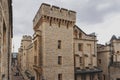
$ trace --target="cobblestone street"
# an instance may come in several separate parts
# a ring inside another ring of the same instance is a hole
[[[18,69],[15,67],[17,66],[13,67],[12,68],[12,80],[24,80]]]

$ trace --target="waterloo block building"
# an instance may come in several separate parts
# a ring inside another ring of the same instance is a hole
[[[10,60],[11,56],[11,50],[12,36],[12,1],[10,0],[0,0],[0,80],[10,80],[11,76],[10,78],[11,74],[11,66],[10,68],[11,64],[11,58]]]
[[[81,30],[78,26],[75,25],[76,21],[76,12],[71,10],[66,9],[57,7],[58,6],[51,6],[48,4],[43,3],[39,9],[33,20],[33,27],[34,31],[33,38],[30,36],[24,35],[21,41],[21,47],[19,48],[18,57],[18,66],[23,75],[25,79],[26,80],[74,80],[99,80],[98,74],[99,75],[102,71],[97,66],[97,40],[95,35],[93,34],[87,34]]]

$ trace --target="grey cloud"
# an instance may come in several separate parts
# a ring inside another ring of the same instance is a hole
[[[59,6],[59,5],[66,8],[74,10],[77,12],[77,20],[79,20],[79,22],[89,24],[95,24],[104,22],[104,17],[109,14],[114,13],[120,13],[120,8],[119,10],[120,4],[120,0],[75,0],[77,1],[73,0],[68,0],[70,1],[66,0],[56,0],[51,3],[54,4],[55,4]],[[103,9],[99,10],[98,8],[99,6],[103,6]],[[106,7],[102,4],[111,4]]]
[[[87,5],[85,5],[80,9],[76,11],[80,11],[78,13],[78,18],[80,18],[80,21],[83,22],[87,23],[88,24],[95,24],[99,23],[104,22],[104,17],[109,14],[119,12],[120,14],[120,8],[119,10],[120,5],[120,1],[116,0],[105,0],[107,1],[103,0],[93,0],[95,1],[91,0],[90,1],[85,4]],[[109,6],[108,7],[104,9],[104,6],[102,10],[98,10],[97,8],[100,4],[101,5],[106,3],[111,5]]]

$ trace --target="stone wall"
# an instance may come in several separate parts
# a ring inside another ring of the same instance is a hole
[[[58,6],[51,6],[48,4],[43,3],[39,9],[36,15],[35,16],[34,20],[33,21],[33,27],[35,28],[37,24],[41,23],[39,21],[43,19],[41,18],[45,18],[45,17],[52,22],[55,22],[56,21],[60,23],[60,24],[67,23],[68,23],[69,20],[69,24],[71,22],[75,22],[76,20],[76,12],[71,10],[66,9],[57,7]]]
[[[1,39],[0,42],[1,40],[0,44],[1,42],[0,47],[0,51],[1,55],[0,53],[1,58],[0,65],[1,63],[0,70],[0,80],[3,79],[10,80],[11,78],[11,48],[12,44],[11,46],[12,42],[12,35],[13,37],[12,32],[12,8],[11,4],[12,4],[11,0],[1,0],[0,3],[0,35]]]
[[[41,34],[42,40],[41,38],[42,44],[42,64],[43,62],[41,69],[42,67],[42,75],[45,79],[54,80],[58,79],[58,74],[62,74],[62,79],[65,80],[74,80],[74,62],[73,45],[73,26],[75,25],[76,17],[76,13],[73,11],[61,8],[55,6],[51,6],[47,4],[42,4],[35,17],[33,21],[33,23],[34,31],[38,30],[42,32]],[[58,56],[61,56],[62,58],[62,64],[58,64]],[[61,41],[61,49],[58,49],[58,41]]]
[[[24,50],[24,47],[25,45],[26,46],[27,52],[27,63],[23,58],[24,63],[23,65],[27,66],[27,69],[32,69],[32,64],[33,66],[33,70],[35,71],[31,71],[35,74],[35,80],[39,80],[43,79],[48,80],[58,80],[59,76],[60,78],[61,76],[62,80],[75,80],[75,71],[76,67],[78,67],[82,70],[83,69],[88,70],[88,68],[93,70],[94,71],[97,66],[97,62],[96,45],[97,39],[96,41],[96,36],[92,34],[89,34],[89,35],[85,33],[77,27],[75,26],[76,18],[76,12],[55,6],[51,6],[48,4],[43,3],[39,9],[33,21],[33,27],[35,34],[34,32],[33,38],[33,42],[31,45],[27,45],[27,44],[22,45],[23,50]],[[78,33],[77,37],[80,37],[80,36],[79,32],[82,35],[80,39],[76,38],[74,32],[76,27],[78,31]],[[78,51],[78,45],[79,43],[83,44],[83,51]],[[93,74],[91,74],[95,77],[91,78],[91,79],[98,80],[98,76],[97,72]],[[87,74],[85,74],[87,80],[90,80],[91,73]],[[79,59],[81,57],[83,58],[83,62],[81,65]],[[81,80],[81,75],[78,75],[77,77],[78,79],[76,80]],[[24,38],[22,41],[26,40],[25,36]],[[30,61],[30,58],[34,58],[32,59]],[[24,53],[24,51],[23,51],[23,55]],[[76,56],[77,54],[77,58]]]
[[[97,59],[98,63],[98,67],[102,69],[103,71],[101,75],[100,76],[101,80],[105,80],[103,79],[108,80],[109,80],[109,73],[110,59],[110,53],[111,55],[110,50],[110,46],[106,45],[107,46],[103,45],[104,46],[100,45],[102,46],[98,46],[98,51],[97,49],[98,53],[97,56],[99,57]]]

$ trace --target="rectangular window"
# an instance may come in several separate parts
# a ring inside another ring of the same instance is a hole
[[[62,80],[62,74],[58,74],[58,80]]]
[[[58,40],[58,49],[61,49],[61,40]]]
[[[101,59],[98,59],[98,63],[101,64]]]
[[[82,57],[79,58],[80,62],[81,64],[82,62]]]
[[[79,43],[78,46],[78,51],[83,51],[83,44]]]
[[[58,56],[58,64],[61,65],[62,63],[62,56]]]

